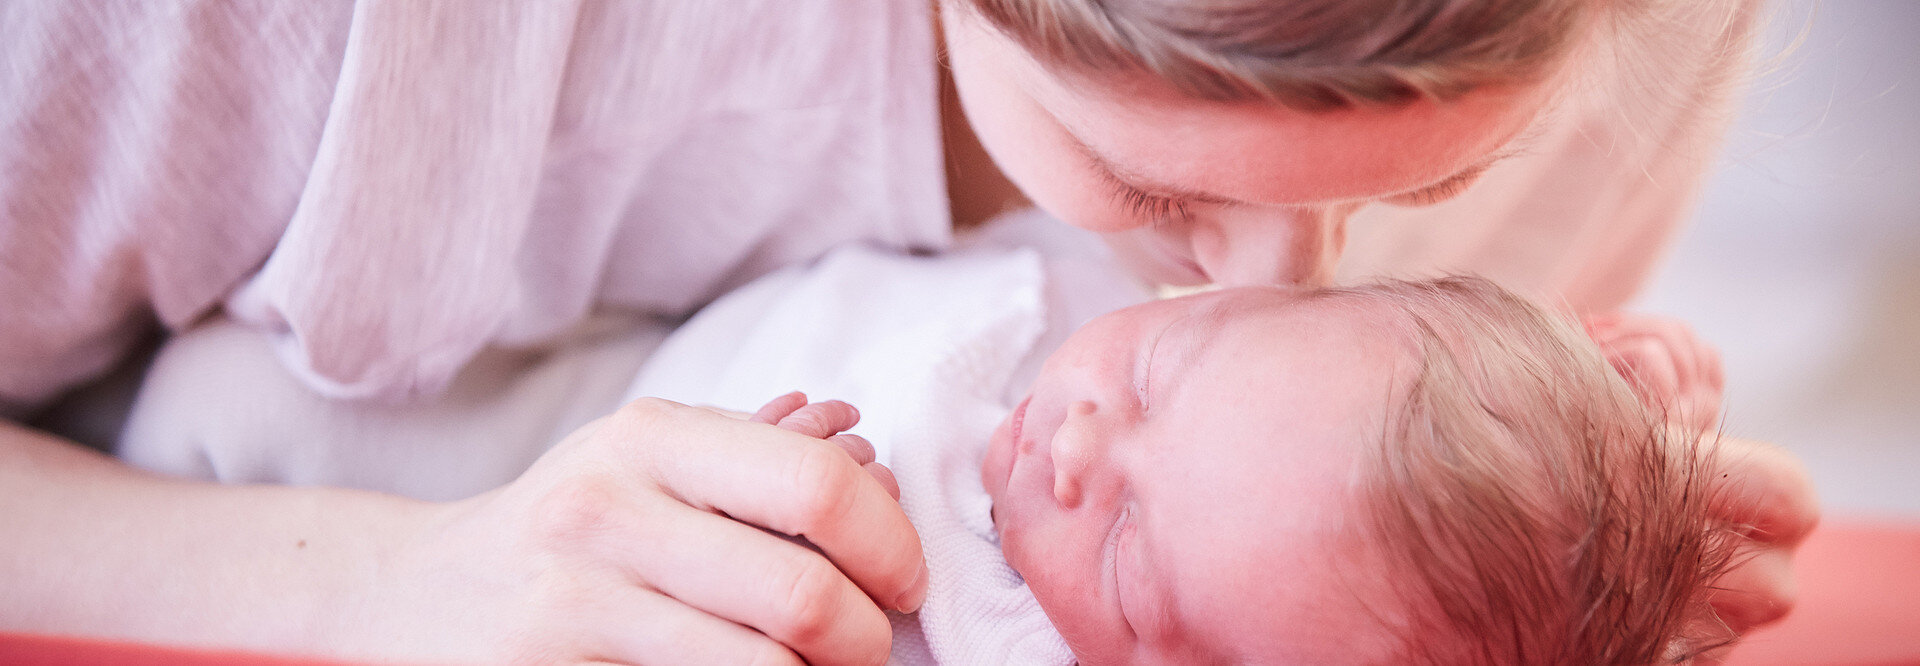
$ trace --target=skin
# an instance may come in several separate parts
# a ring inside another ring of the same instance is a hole
[[[1329,283],[1343,247],[1346,220],[1363,206],[1378,202],[1402,205],[1431,204],[1459,192],[1516,142],[1552,99],[1557,79],[1526,87],[1481,89],[1444,104],[1428,100],[1399,109],[1309,113],[1269,104],[1207,102],[1186,97],[1161,80],[1142,74],[1092,79],[1056,74],[1032,58],[1021,47],[966,11],[947,11],[944,22],[953,82],[971,130],[1003,173],[1037,205],[1070,224],[1098,232],[1145,278],[1166,284],[1291,285],[1322,286]],[[1121,192],[1125,187],[1176,202],[1173,208],[1129,206]]]
[[[1423,101],[1395,109],[1308,113],[1266,104],[1213,102],[1189,98],[1147,74],[1114,73],[1096,79],[1049,69],[978,17],[943,2],[942,22],[952,93],[942,114],[955,212],[975,215],[1006,208],[1013,190],[1064,222],[1097,232],[1142,279],[1160,284],[1285,285],[1312,287],[1330,284],[1342,252],[1347,218],[1367,204],[1418,206],[1445,200],[1470,187],[1485,169],[1524,145],[1571,72],[1565,68],[1532,85],[1479,89],[1445,103]],[[1809,476],[1792,455],[1764,442],[1722,436],[1720,464],[1737,489],[1714,503],[1717,518],[1748,526],[1753,555],[1725,576],[1712,602],[1730,627],[1739,632],[1779,620],[1794,606],[1793,552],[1820,516]],[[1709,348],[1695,340],[1605,331],[1621,345],[1605,348],[1616,362],[1660,368],[1670,361],[1680,376],[1710,360],[1695,351]],[[1668,372],[1641,372],[1640,382],[1665,382]],[[1678,393],[1694,404],[1704,399],[1700,389]],[[1711,413],[1690,403],[1681,410],[1693,415]],[[1667,349],[1645,349],[1650,338]]]
[[[1242,288],[1150,303],[1103,316],[1080,329],[1048,360],[1026,401],[994,435],[982,472],[1009,562],[1022,573],[1051,619],[1081,659],[1089,663],[1330,663],[1384,658],[1392,638],[1375,613],[1391,605],[1387,591],[1348,573],[1382,570],[1374,551],[1351,535],[1348,487],[1371,434],[1365,425],[1383,422],[1389,389],[1406,379],[1412,349],[1391,336],[1353,336],[1351,330],[1399,326],[1390,312],[1276,288]]]
[[[571,434],[514,483],[468,500],[434,504],[338,488],[218,486],[157,477],[40,432],[0,422],[0,615],[5,629],[264,650],[372,661],[706,663],[880,663],[890,643],[881,609],[916,608],[926,587],[917,538],[880,480],[836,445],[815,436],[661,401],[641,401]],[[1327,117],[1193,104],[1145,82],[1111,88],[1070,85],[1010,56],[995,34],[949,20],[957,82],[990,153],[1036,202],[1081,226],[1105,230],[1146,275],[1169,281],[1314,284],[1327,279],[1347,209],[1372,200],[1416,201],[1402,191],[1479,162],[1522,126],[1540,91],[1489,91],[1487,101],[1426,110],[1420,126],[1387,133],[1413,143],[1371,144],[1369,160],[1298,191],[1266,189],[1315,177],[1300,168],[1330,168],[1368,134],[1392,129],[1396,115],[1316,129]],[[1742,514],[1767,546],[1738,579],[1735,624],[1769,621],[1791,604],[1785,555],[1816,517],[1804,472],[1782,455],[1755,455],[1732,473],[1752,479]],[[1193,219],[1152,228],[1146,216],[1121,214],[1064,148],[1067,121],[1076,137],[1131,175],[1239,202],[1193,206]],[[1240,169],[1261,179],[1235,184],[1204,164],[1275,158],[1285,152],[1301,158]],[[817,553],[761,530],[805,534]],[[1102,115],[1113,108],[1136,110],[1117,126]],[[1008,114],[989,132],[989,113]],[[1243,143],[1254,155],[1223,152]]]
[[[432,503],[345,489],[191,483],[139,472],[75,445],[0,421],[0,534],[6,534],[0,626],[8,630],[317,655],[352,661],[491,663],[881,664],[891,642],[885,610],[912,610],[924,599],[926,574],[918,540],[861,440],[834,437],[852,421],[850,408],[774,406],[762,424],[661,400],[639,400],[572,433],[511,484],[464,501]],[[811,549],[761,529],[805,537]]]

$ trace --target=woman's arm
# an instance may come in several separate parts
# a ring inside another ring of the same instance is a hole
[[[467,500],[438,504],[341,489],[210,485],[159,478],[38,432],[0,423],[0,588],[0,628],[365,659],[493,662],[510,660],[723,663],[882,663],[891,639],[882,609],[915,609],[926,586],[918,539],[886,489],[834,443],[671,403],[643,400],[578,430],[512,484]],[[806,537],[820,552],[789,543],[754,526]]]
[[[0,629],[81,634],[149,641],[315,652],[351,588],[372,578],[382,556],[379,544],[394,542],[427,509],[425,504],[377,494],[343,490],[245,486],[226,487],[177,481],[136,471],[105,456],[39,432],[0,421],[0,588]]]

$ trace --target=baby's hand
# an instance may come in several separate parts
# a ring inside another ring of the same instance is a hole
[[[860,414],[852,405],[838,400],[810,403],[803,393],[795,391],[773,399],[750,417],[750,421],[774,425],[787,430],[836,443],[884,487],[897,501],[900,496],[899,486],[890,469],[876,461],[876,449],[861,436],[843,432],[858,424]]]
[[[1586,329],[1612,367],[1628,381],[1648,406],[1666,410],[1670,421],[1701,430],[1711,429],[1718,420],[1724,386],[1723,369],[1718,351],[1696,336],[1687,324],[1671,318],[1621,313],[1611,313],[1586,317]]]

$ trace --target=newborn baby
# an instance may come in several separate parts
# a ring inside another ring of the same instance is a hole
[[[1233,289],[1137,305],[1091,321],[1051,355],[1028,395],[992,436],[982,471],[1005,552],[1076,655],[1085,663],[1651,663],[1697,650],[1709,622],[1703,595],[1722,555],[1705,517],[1708,483],[1695,437],[1672,435],[1660,414],[1643,406],[1577,329],[1483,280],[1455,278],[1334,290]]]
[[[1236,289],[1137,304],[1088,321],[1060,315],[1077,280],[1020,253],[913,259],[855,250],[839,252],[811,270],[742,289],[687,324],[656,355],[631,392],[746,411],[793,387],[859,404],[879,460],[898,472],[903,505],[922,535],[933,578],[920,615],[896,618],[896,662],[1271,663],[1645,663],[1680,660],[1717,638],[1702,594],[1727,555],[1704,516],[1711,488],[1698,438],[1665,425],[1666,413],[1643,405],[1579,330],[1482,280],[1457,279],[1333,290]],[[1044,330],[1073,333],[1049,343]]]

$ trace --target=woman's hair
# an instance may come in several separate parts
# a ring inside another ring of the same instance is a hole
[[[1396,105],[1424,97],[1449,99],[1483,85],[1524,82],[1544,75],[1576,46],[1576,38],[1597,0],[947,0],[966,5],[1045,63],[1081,72],[1147,71],[1185,93],[1206,99],[1236,101],[1265,99],[1310,111],[1361,105]]]
[[[1414,378],[1395,399],[1376,457],[1363,464],[1357,489],[1367,541],[1380,545],[1404,599],[1399,619],[1387,621],[1406,632],[1404,663],[1497,664],[1573,663],[1618,664],[1678,663],[1731,640],[1705,598],[1732,558],[1733,534],[1710,519],[1709,506],[1721,490],[1703,434],[1668,425],[1661,410],[1644,405],[1579,329],[1481,278],[1448,278],[1429,282],[1390,282],[1334,294],[1385,300],[1410,319],[1421,361]]]
[[[1747,57],[1760,3],[1752,0],[935,0],[981,17],[1049,67],[1096,77],[1133,72],[1148,72],[1189,96],[1218,101],[1268,101],[1307,111],[1328,111],[1361,106],[1392,107],[1425,98],[1447,101],[1482,86],[1531,83],[1576,57],[1588,66],[1576,84],[1609,88],[1609,100],[1631,107],[1715,106],[1746,79],[1740,61]]]

